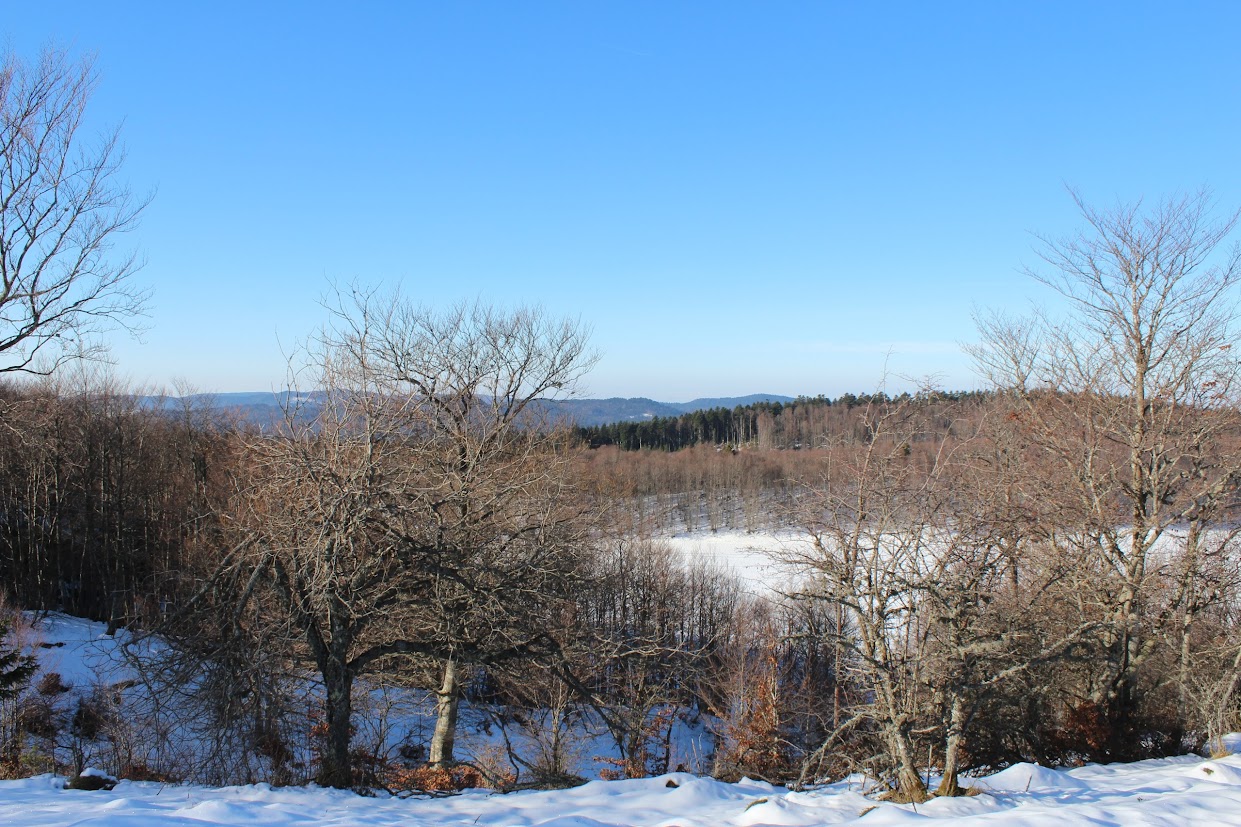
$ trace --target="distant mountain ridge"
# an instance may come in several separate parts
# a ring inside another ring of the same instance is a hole
[[[732,409],[740,405],[748,405],[760,402],[792,402],[794,397],[771,394],[752,394],[739,397],[700,398],[682,403],[663,402],[645,398],[569,399],[551,403],[556,411],[576,424],[585,426],[605,424],[622,421],[639,421],[662,417],[675,417],[685,413],[721,407]]]
[[[589,426],[624,421],[642,421],[660,417],[674,417],[686,413],[720,407],[729,408],[761,402],[792,402],[794,397],[772,394],[751,394],[737,397],[698,398],[684,403],[663,402],[645,398],[566,399],[545,402],[551,415],[578,425]],[[172,409],[186,403],[208,404],[220,410],[235,413],[252,422],[269,422],[278,417],[282,406],[292,395],[288,391],[276,392],[239,392],[208,394],[194,394],[183,398],[169,397],[146,397],[146,403]],[[311,406],[315,406],[323,392],[297,394]]]

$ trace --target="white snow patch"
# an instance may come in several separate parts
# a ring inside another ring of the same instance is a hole
[[[793,827],[840,824],[900,825],[933,820],[956,825],[1048,827],[1197,824],[1241,825],[1241,757],[1208,760],[1193,756],[1059,771],[1024,763],[970,783],[991,792],[971,797],[933,800],[920,805],[895,805],[863,796],[856,785],[843,782],[814,791],[794,793],[762,782],[745,781],[733,784],[676,773],[649,779],[589,783],[575,789],[502,795],[475,790],[455,797],[424,799],[370,798],[322,788],[272,788],[266,785],[214,788],[121,781],[114,791],[73,792],[60,789],[62,780],[49,776],[0,783],[0,823],[14,827],[143,827],[161,825],[196,827],[304,827],[311,825],[370,827],[509,827],[618,827],[626,824],[653,827],[759,827],[766,824]]]
[[[1084,790],[1089,789],[1089,785],[1065,772],[1029,763],[1017,763],[974,784],[985,790],[1010,792]]]
[[[687,560],[705,559],[736,575],[750,592],[769,594],[773,591],[788,591],[798,577],[794,568],[778,559],[782,555],[809,551],[810,540],[806,534],[793,531],[750,533],[739,531],[681,533],[659,538]]]

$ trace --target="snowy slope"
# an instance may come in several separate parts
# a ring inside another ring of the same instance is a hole
[[[0,783],[0,825],[52,827],[152,827],[156,825],[301,827],[305,825],[418,826],[423,825],[519,825],[523,827],[606,827],[611,824],[667,827],[843,824],[896,825],[933,820],[956,824],[1053,826],[1241,824],[1241,756],[1213,760],[1188,756],[1135,763],[1084,767],[1065,772],[1023,763],[967,783],[982,792],[976,796],[932,801],[916,806],[880,803],[860,778],[797,794],[759,782],[724,783],[681,773],[651,779],[590,783],[576,789],[499,795],[477,790],[450,798],[410,799],[362,797],[346,792],[309,788],[171,786],[123,781],[112,791],[63,790],[64,779],[49,775]],[[57,670],[80,687],[99,680],[109,683],[125,676],[125,667],[115,659],[116,640],[105,635],[101,624],[54,614],[40,619],[35,631],[45,668]],[[748,559],[743,547],[757,538],[721,537],[714,553],[755,576],[759,559]],[[466,739],[481,748],[491,740],[479,731]],[[1227,746],[1241,752],[1241,736],[1231,736]],[[584,748],[584,759],[603,744]]]
[[[241,825],[300,827],[307,825],[357,825],[361,827],[418,827],[466,825],[538,827],[605,827],[609,825],[646,825],[668,827],[847,824],[894,825],[934,822],[968,825],[1014,825],[1066,827],[1070,825],[1241,825],[1241,758],[1213,760],[1187,757],[1108,766],[1089,766],[1066,772],[1021,764],[972,783],[989,791],[973,797],[933,800],[920,806],[879,803],[845,782],[812,792],[793,793],[758,782],[728,784],[680,773],[651,779],[589,783],[576,789],[501,795],[477,791],[440,799],[367,798],[345,792],[311,788],[161,786],[153,783],[122,782],[111,792],[65,791],[52,775],[0,783],[0,824],[16,827],[127,827]]]
[[[129,635],[121,629],[116,637],[105,635],[107,625],[53,612],[31,617],[33,624],[27,634],[33,635],[36,642],[40,672],[58,672],[65,681],[79,688],[86,688],[98,681],[113,683],[133,677],[117,654],[117,648]]]
[[[789,531],[755,532],[731,531],[709,532],[704,531],[673,534],[659,539],[688,560],[707,560],[737,576],[748,591],[761,594],[789,590],[796,581],[796,574],[791,567],[777,562],[774,556],[781,552],[797,551],[808,552],[809,538],[803,532]]]
[[[109,636],[103,623],[53,612],[27,615],[19,640],[38,655],[39,674],[57,672],[73,689],[59,705],[72,709],[77,697],[89,695],[96,687],[126,687],[117,694],[128,711],[125,717],[135,729],[126,745],[145,744],[149,754],[137,756],[150,766],[187,780],[233,783],[271,776],[248,774],[244,766],[233,767],[226,776],[193,776],[210,745],[201,743],[196,723],[175,710],[174,702],[164,700],[162,719],[153,719],[145,685],[139,682],[131,661],[124,657],[121,648],[134,639],[124,628]],[[435,698],[429,691],[388,687],[370,687],[360,681],[355,694],[355,745],[375,754],[395,757],[402,744],[427,745],[435,721]],[[523,726],[506,715],[495,716],[487,707],[462,702],[456,746],[460,760],[499,762],[502,770],[520,772],[503,758],[506,739],[527,759],[538,756],[541,738],[550,737],[536,714],[522,717],[531,726]],[[594,714],[586,710],[572,720],[572,737],[563,749],[567,772],[586,778],[597,778],[603,770],[614,767],[619,754],[614,741]],[[707,770],[713,741],[702,720],[688,714],[675,718],[669,740],[669,766],[697,772]],[[115,755],[102,743],[87,748],[86,760],[109,772],[120,772]],[[321,688],[309,674],[300,692],[306,710],[318,707]],[[41,748],[63,763],[71,759],[66,749],[43,743]],[[146,638],[130,650],[152,651],[161,645],[157,639]],[[303,764],[309,760],[306,743],[299,741],[290,744]],[[306,719],[302,730],[308,732],[315,722]]]

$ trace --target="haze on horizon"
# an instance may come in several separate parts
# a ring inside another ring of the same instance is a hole
[[[1241,206],[1241,172],[1235,160],[1240,66],[1233,40],[1241,7],[1220,1],[1171,6],[1119,4],[668,5],[655,3],[414,5],[136,4],[124,7],[74,2],[7,8],[7,47],[29,58],[49,43],[96,56],[102,80],[88,115],[98,130],[123,122],[127,178],[135,192],[155,192],[139,228],[127,238],[147,260],[137,279],[154,290],[145,337],[111,341],[118,372],[137,381],[168,385],[175,377],[202,391],[263,391],[287,386],[286,355],[326,317],[318,302],[332,282],[388,285],[433,306],[477,298],[505,305],[535,303],[588,324],[603,357],[582,388],[587,397],[643,397],[672,402],[756,393],[826,395],[874,390],[886,374],[897,391],[928,375],[952,390],[980,385],[959,345],[974,338],[973,307],[1024,311],[1050,297],[1019,270],[1036,262],[1033,233],[1060,237],[1081,225],[1066,185],[1096,205],[1210,187],[1223,210]]]

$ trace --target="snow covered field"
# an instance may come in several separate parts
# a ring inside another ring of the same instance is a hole
[[[803,532],[789,531],[748,533],[741,531],[679,533],[659,539],[688,560],[706,559],[735,574],[749,591],[762,594],[785,589],[792,583],[795,574],[787,567],[777,562],[771,554],[781,550],[806,546],[810,541]]]
[[[641,780],[591,782],[570,790],[498,794],[476,791],[439,799],[370,798],[339,791],[311,788],[165,786],[123,781],[112,792],[60,790],[63,779],[47,776],[0,783],[0,824],[16,827],[131,827],[237,825],[300,827],[307,825],[357,825],[361,827],[482,825],[492,827],[604,827],[608,825],[650,825],[654,827],[863,824],[884,825],[925,823],[930,820],[966,825],[1095,825],[1241,825],[1241,758],[1231,757],[1215,761],[1186,757],[1108,766],[1087,766],[1064,773],[1023,763],[970,783],[987,791],[972,797],[933,800],[919,806],[881,803],[862,794],[857,784],[842,783],[811,792],[793,793],[758,782],[723,783],[682,773]]]

